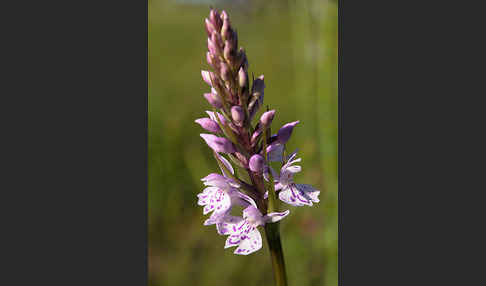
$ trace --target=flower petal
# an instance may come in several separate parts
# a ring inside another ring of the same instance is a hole
[[[207,187],[202,192],[197,195],[198,199],[198,205],[204,206],[205,205],[209,203],[209,197],[212,196],[213,192],[217,191],[218,188],[214,187]]]
[[[301,166],[295,165],[294,166],[290,166],[286,169],[290,172],[294,174],[302,171],[300,170],[302,169]]]
[[[263,216],[259,210],[256,206],[251,205],[249,206],[243,210],[243,218],[249,221],[251,221],[252,226],[254,227],[265,224],[264,223],[264,221]]]
[[[238,191],[239,192],[235,193],[237,198],[236,202],[240,205],[244,207],[246,207],[250,205],[257,207],[256,204],[252,198],[247,195],[243,193]]]
[[[225,215],[227,211],[231,208],[231,199],[229,195],[222,189],[216,188],[216,191],[209,190],[207,198],[204,198],[205,206],[203,209],[203,214],[206,214],[212,211],[214,211],[209,220],[208,220],[203,224],[207,225],[217,223],[221,217]]]
[[[282,154],[283,154],[284,145],[279,143],[272,143],[266,149],[268,157],[268,161],[275,162],[282,162],[283,160]]]
[[[231,164],[226,158],[222,156],[217,153],[216,153],[218,157],[220,160],[231,173],[232,174],[234,175],[234,170]],[[225,177],[229,177],[228,176],[220,167],[222,173]]]
[[[240,236],[241,242],[234,252],[235,254],[242,255],[247,255],[259,250],[262,246],[262,238],[260,233],[257,228],[253,228],[251,232],[247,233],[249,234],[241,237]]]
[[[318,197],[320,193],[321,192],[310,185],[306,184],[295,184],[296,188],[299,190],[302,195],[306,197],[310,200],[315,203],[317,203],[320,201]]]
[[[221,218],[220,222],[216,224],[217,230],[220,235],[225,235],[238,234],[239,236],[239,232],[235,231],[242,225],[246,222],[245,221],[242,217],[233,216],[231,215],[227,215],[222,218]]]
[[[283,212],[276,212],[270,213],[264,216],[264,219],[265,223],[272,223],[280,221],[282,219],[287,216],[290,212],[291,211],[287,210]]]
[[[295,184],[291,184],[287,186],[279,193],[279,199],[288,204],[295,206],[303,206],[305,205],[312,206],[312,199],[303,193],[302,193],[297,189]]]
[[[231,247],[236,246],[240,244],[241,240],[239,235],[232,235],[228,236],[226,241],[225,244],[225,249]]]
[[[199,135],[205,140],[205,141],[208,146],[216,152],[227,153],[232,153],[236,152],[236,151],[235,147],[231,141],[224,137],[218,137],[214,135],[210,134],[203,134],[205,133]]]
[[[299,122],[300,121],[293,121],[295,122],[291,122],[284,125],[278,130],[277,135],[277,139],[279,143],[284,144],[290,139],[293,129]]]

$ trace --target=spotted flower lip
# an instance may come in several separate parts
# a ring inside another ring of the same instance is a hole
[[[262,226],[268,223],[276,222],[287,216],[291,212],[288,210],[282,212],[274,212],[263,216],[254,204],[251,204],[243,210],[243,217],[239,217],[228,215],[221,219],[221,222],[217,224],[218,233],[222,235],[229,235],[225,243],[225,248],[237,246],[234,252],[236,254],[243,255],[247,255],[259,250],[262,246],[262,240],[261,235],[257,228],[258,226]]]
[[[202,179],[201,179],[207,187],[202,192],[197,195],[198,199],[198,205],[204,206],[203,213],[205,215],[212,212],[210,218],[205,221],[203,225],[210,225],[219,223],[222,218],[229,214],[229,213],[233,205],[238,205],[246,207],[253,203],[254,204],[253,200],[246,195],[238,191],[239,184],[236,183],[231,179],[216,173],[212,173]]]
[[[276,178],[277,183],[275,186],[275,190],[280,190],[279,197],[280,200],[288,204],[295,206],[305,206],[303,205],[311,206],[315,203],[319,202],[318,198],[320,191],[307,184],[297,184],[293,182],[293,175],[301,171],[301,166],[293,165],[293,164],[302,160],[299,158],[295,159],[297,153],[293,153],[289,158],[287,162],[282,167],[279,175],[277,179]]]

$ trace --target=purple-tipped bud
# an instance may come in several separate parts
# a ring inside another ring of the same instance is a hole
[[[218,49],[219,49],[223,46],[223,42],[219,33],[215,32],[213,32],[211,36],[211,40]]]
[[[220,31],[222,25],[222,21],[220,16],[218,12],[216,10],[212,9],[211,10],[209,16],[209,18],[213,25],[214,25],[218,32]]]
[[[209,38],[211,35],[215,30],[215,28],[209,19],[206,18],[205,21],[205,28],[208,35]]]
[[[231,114],[234,122],[239,126],[241,126],[244,120],[244,113],[243,109],[239,106],[233,106],[231,109]]]
[[[216,70],[219,68],[218,60],[215,57],[212,53],[208,52],[206,54],[206,59],[208,64]]]
[[[232,45],[225,44],[224,50],[223,51],[223,55],[226,60],[231,63],[234,63],[234,49],[230,46]],[[228,41],[225,42],[228,43]]]
[[[286,144],[288,140],[289,140],[292,133],[293,129],[299,122],[300,121],[293,121],[295,122],[288,123],[282,126],[277,133],[277,141],[281,144]]]
[[[207,42],[209,43],[207,44],[209,52],[214,55],[220,55],[220,51],[219,47],[216,46],[213,41],[209,38],[208,38]]]
[[[229,68],[227,64],[223,63],[221,63],[220,71],[221,77],[224,81],[228,81],[230,79],[231,75],[230,69]]]
[[[221,35],[222,35],[224,39],[227,39],[231,32],[232,32],[231,25],[229,18],[225,11],[223,11],[221,15],[222,15],[223,22],[221,31]]]
[[[200,134],[200,135],[206,142],[208,146],[216,152],[227,153],[234,153],[236,150],[232,142],[225,138],[216,136],[211,134]]]
[[[220,17],[222,20],[227,19],[229,19],[229,17],[226,11],[224,10],[222,10],[221,14],[220,12]]]
[[[260,122],[261,124],[263,129],[264,129],[270,125],[273,119],[275,114],[275,110],[271,110],[262,114],[261,119],[260,117]]]
[[[264,164],[264,160],[263,156],[259,155],[260,154],[255,154],[250,158],[249,165],[250,170],[254,172],[259,173],[263,170]]]
[[[217,133],[221,133],[221,130],[217,122],[209,118],[200,118],[194,121],[199,124],[203,128],[211,132]]]
[[[203,95],[209,103],[213,106],[218,109],[222,108],[222,102],[220,96],[216,94],[212,93],[206,93]]]
[[[248,82],[248,76],[245,70],[241,67],[240,68],[238,73],[239,85],[242,89],[243,88],[247,86]]]
[[[201,71],[202,79],[210,86],[212,86],[212,79],[214,79],[214,77],[213,73],[208,71],[203,70]]]

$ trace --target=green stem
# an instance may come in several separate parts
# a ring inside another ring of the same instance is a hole
[[[270,253],[271,257],[274,276],[275,286],[287,286],[287,281],[285,265],[279,230],[279,222],[271,223],[265,224],[265,230]],[[277,209],[277,204],[273,177],[271,172],[269,171],[270,188],[268,191],[268,206],[267,213],[275,212]],[[263,140],[263,154],[267,163],[267,155],[266,151],[267,145],[267,141],[270,136],[270,130],[266,128]]]
[[[275,286],[287,286],[287,280],[283,253],[281,243],[279,229],[279,222],[275,223],[271,223],[265,224],[265,229],[266,235],[271,257],[274,276]]]
[[[270,188],[268,191],[268,206],[267,213],[275,212],[277,208],[277,204],[276,200],[275,191],[274,180],[271,172],[269,170],[269,182]],[[267,147],[267,139],[269,135],[268,129],[265,129],[264,134],[265,135],[263,141],[263,152],[265,161],[268,162],[267,153],[266,151]]]

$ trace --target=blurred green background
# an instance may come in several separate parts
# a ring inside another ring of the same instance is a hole
[[[290,207],[291,213],[281,224],[282,242],[285,254],[289,285],[337,285],[337,73],[337,2],[312,0],[300,1],[215,1],[187,0],[173,1],[151,0],[149,4],[148,42],[149,52],[149,103],[148,107],[149,143],[149,285],[273,285],[271,263],[266,242],[261,250],[249,256],[235,256],[232,249],[224,249],[225,236],[218,236],[214,226],[203,226],[202,208],[198,206],[196,196],[203,188],[200,178],[219,170],[208,148],[198,134],[204,131],[193,120],[204,116],[209,107],[202,94],[210,90],[201,78],[200,69],[209,69],[205,62],[206,36],[203,23],[209,12],[209,5],[228,12],[239,37],[239,45],[245,47],[249,61],[249,73],[265,75],[265,104],[278,111],[273,122],[273,130],[290,121],[301,120],[288,144],[288,150],[299,149],[303,171],[295,177],[296,183],[308,183],[321,190],[321,202],[311,207]],[[281,203],[280,210],[289,209]]]

